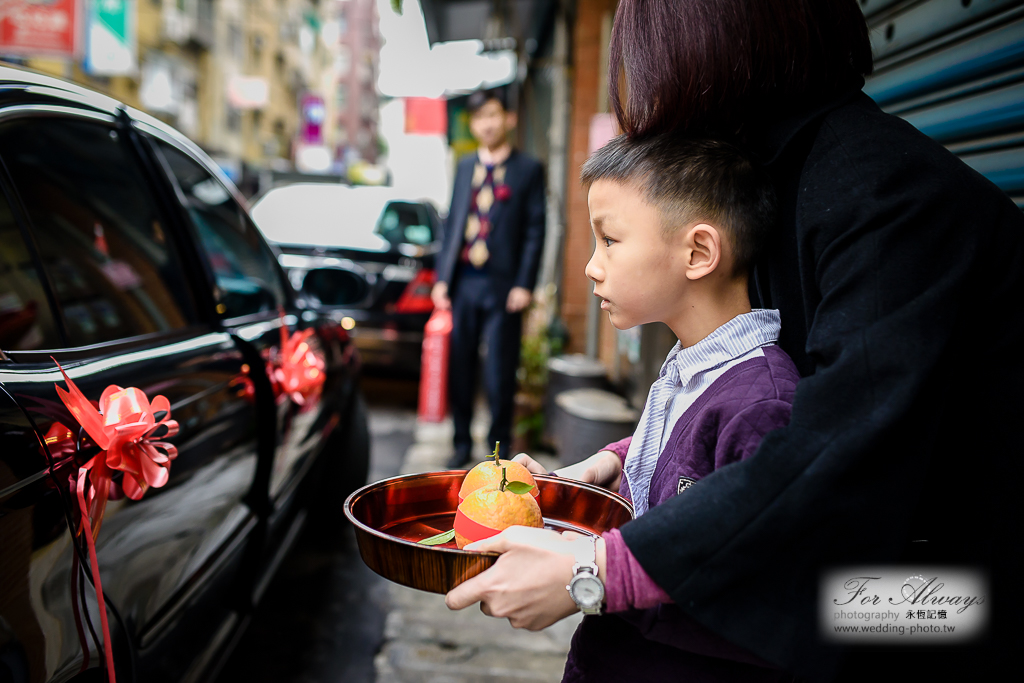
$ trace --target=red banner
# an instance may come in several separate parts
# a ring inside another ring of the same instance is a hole
[[[0,0],[0,53],[19,54],[29,56],[76,56],[80,51],[84,16],[83,3],[78,0]]]
[[[447,135],[447,100],[417,97],[411,97],[405,99],[405,132],[409,134],[432,135]]]

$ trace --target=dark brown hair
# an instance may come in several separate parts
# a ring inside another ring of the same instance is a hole
[[[473,114],[483,107],[488,101],[495,100],[500,104],[503,110],[508,111],[507,95],[503,89],[499,88],[478,90],[469,95],[466,105],[466,108],[470,114]]]
[[[647,203],[660,211],[666,232],[696,221],[706,222],[724,231],[732,247],[734,274],[747,272],[762,248],[774,224],[776,199],[772,183],[766,173],[744,152],[729,143],[707,139],[688,138],[670,133],[642,138],[631,138],[620,134],[593,154],[582,167],[581,180],[585,188],[602,179],[629,185],[639,190]]]
[[[609,97],[622,130],[633,137],[674,130],[690,134],[735,136],[747,119],[763,116],[778,106],[793,107],[848,87],[873,70],[867,26],[856,0],[621,0],[616,13],[610,43]]]

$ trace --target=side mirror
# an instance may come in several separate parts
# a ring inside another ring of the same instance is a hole
[[[322,267],[309,270],[304,277],[301,290],[303,295],[323,306],[353,306],[361,303],[368,297],[370,289],[369,285],[364,277],[358,273],[346,269],[333,267]]]

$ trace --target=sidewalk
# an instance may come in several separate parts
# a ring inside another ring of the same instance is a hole
[[[531,632],[512,628],[507,621],[484,616],[476,606],[455,613],[445,606],[444,596],[410,589],[396,584],[388,584],[391,609],[386,622],[383,646],[375,661],[377,683],[511,683],[560,681],[571,638],[582,616],[577,614],[541,632]],[[407,451],[401,470],[402,474],[445,469],[445,464],[451,453],[452,425],[450,420],[439,424],[417,424],[415,443]],[[475,441],[473,456],[477,463],[488,454],[484,442],[487,424],[477,420],[472,427]],[[541,457],[539,459],[549,470],[557,466],[556,461]],[[477,410],[478,415],[488,412]]]

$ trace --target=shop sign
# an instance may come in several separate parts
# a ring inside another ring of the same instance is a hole
[[[88,17],[87,41],[84,68],[90,74],[103,76],[126,75],[134,73],[137,65],[137,40],[135,10],[135,0],[90,0],[90,8]]]
[[[82,3],[78,0],[0,0],[0,53],[34,56],[51,56],[74,57],[80,52],[84,13]]]

